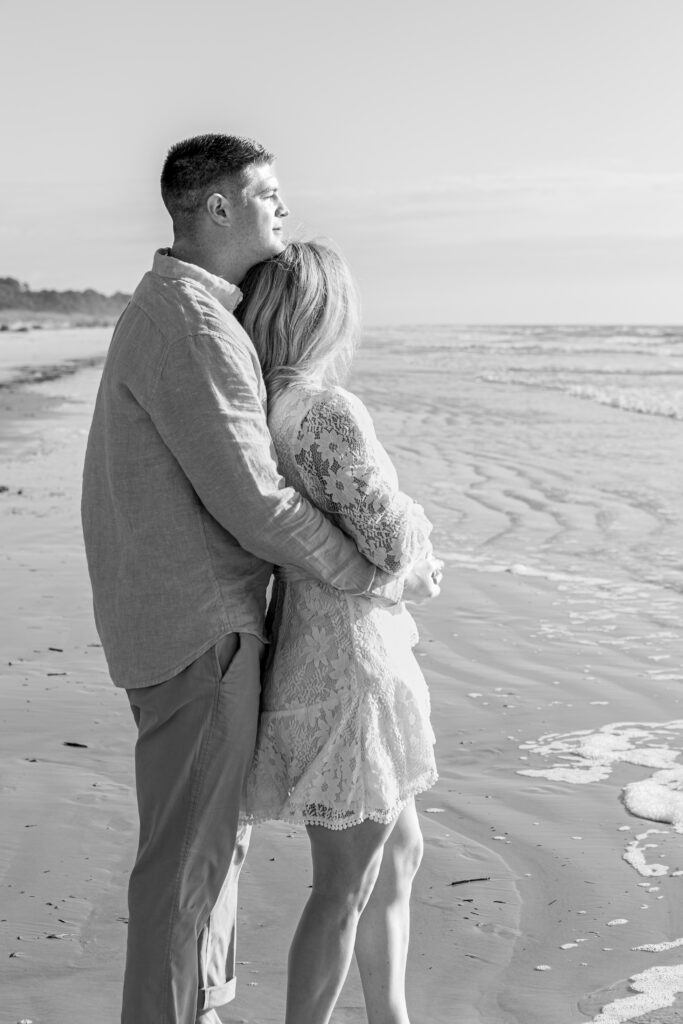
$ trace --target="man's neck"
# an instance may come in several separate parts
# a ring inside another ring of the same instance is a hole
[[[200,267],[208,272],[233,284],[238,284],[244,275],[247,268],[242,267],[240,261],[233,258],[231,254],[214,252],[187,239],[175,239],[170,251],[171,256],[179,260]]]

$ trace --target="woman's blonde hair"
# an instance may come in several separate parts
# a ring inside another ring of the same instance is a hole
[[[349,269],[342,257],[331,248],[315,242],[292,242],[277,256],[250,269],[240,285],[243,298],[235,313],[253,342],[260,360],[269,397],[273,397],[286,387],[298,383],[322,387],[344,381],[357,344],[360,328],[360,311],[357,291]]]

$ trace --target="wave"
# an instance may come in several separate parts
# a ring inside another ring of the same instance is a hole
[[[629,412],[670,418],[683,421],[683,388],[667,393],[649,388],[626,388],[610,385],[599,387],[582,383],[581,385],[572,385],[564,389],[569,394],[579,398],[593,401]]]
[[[394,347],[405,353],[414,353],[424,356],[430,352],[441,353],[469,352],[494,355],[502,355],[512,352],[518,355],[556,354],[595,355],[683,355],[683,328],[675,326],[588,326],[578,325],[476,326],[414,326],[366,329],[365,336],[371,347]]]
[[[44,365],[15,367],[9,370],[0,369],[0,389],[12,389],[17,386],[29,384],[36,384],[55,380],[72,375],[83,369],[103,366],[105,355],[66,359],[62,362]]]
[[[551,354],[572,355],[595,355],[612,356],[619,354],[650,356],[654,354],[662,354],[683,357],[683,337],[679,340],[657,338],[649,342],[641,338],[635,339],[613,339],[625,342],[620,344],[600,345],[597,339],[587,338],[569,344],[559,339],[535,343],[524,340],[506,342],[474,343],[468,342],[456,344],[460,352],[477,351],[494,354],[539,355]],[[438,347],[427,344],[415,344],[413,348],[421,353]],[[439,351],[452,351],[454,346],[438,346]]]
[[[575,572],[566,572],[517,562],[513,563],[491,561],[485,556],[443,550],[439,549],[439,556],[446,564],[456,564],[462,568],[484,573],[507,573],[517,576],[531,577],[561,583],[581,584],[593,588],[618,589],[620,585],[604,577],[582,575]]]
[[[503,384],[535,388],[551,391],[560,391],[573,397],[592,401],[628,412],[683,420],[683,388],[666,389],[644,386],[626,386],[619,384],[591,384],[549,379],[540,375],[507,370],[480,374],[478,379],[486,383]],[[650,377],[659,376],[668,382],[680,373],[667,372],[653,373],[647,372]],[[596,372],[592,369],[583,372],[590,373]],[[578,374],[578,370],[574,368],[573,373]],[[601,375],[605,370],[599,369]]]

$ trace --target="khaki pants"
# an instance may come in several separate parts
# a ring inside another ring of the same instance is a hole
[[[248,847],[249,829],[237,830],[242,785],[253,755],[258,717],[262,643],[249,634],[229,634],[177,676],[158,685],[127,691],[138,730],[135,761],[140,828],[139,848],[129,884],[129,925],[121,1024],[193,1024],[198,1014],[232,1000],[235,990],[235,941],[238,875]]]

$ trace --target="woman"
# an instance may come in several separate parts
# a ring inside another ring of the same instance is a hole
[[[286,1024],[328,1024],[355,950],[370,1024],[409,1024],[404,991],[411,883],[421,858],[422,841],[413,797],[436,781],[428,690],[411,649],[418,635],[406,607],[348,595],[284,569],[277,571],[268,620],[274,637],[264,675],[259,736],[245,795],[246,815],[251,822],[276,818],[307,825],[313,864],[313,887],[290,948]],[[421,508],[399,490],[394,468],[375,435],[370,417],[361,402],[337,383],[349,367],[358,332],[358,302],[348,267],[333,250],[314,243],[292,243],[277,258],[252,268],[241,285],[244,297],[237,314],[259,353],[269,396],[269,424],[283,477],[350,534],[366,557],[381,569],[400,576],[431,554],[430,525]],[[440,578],[441,564],[433,560],[435,582]]]

